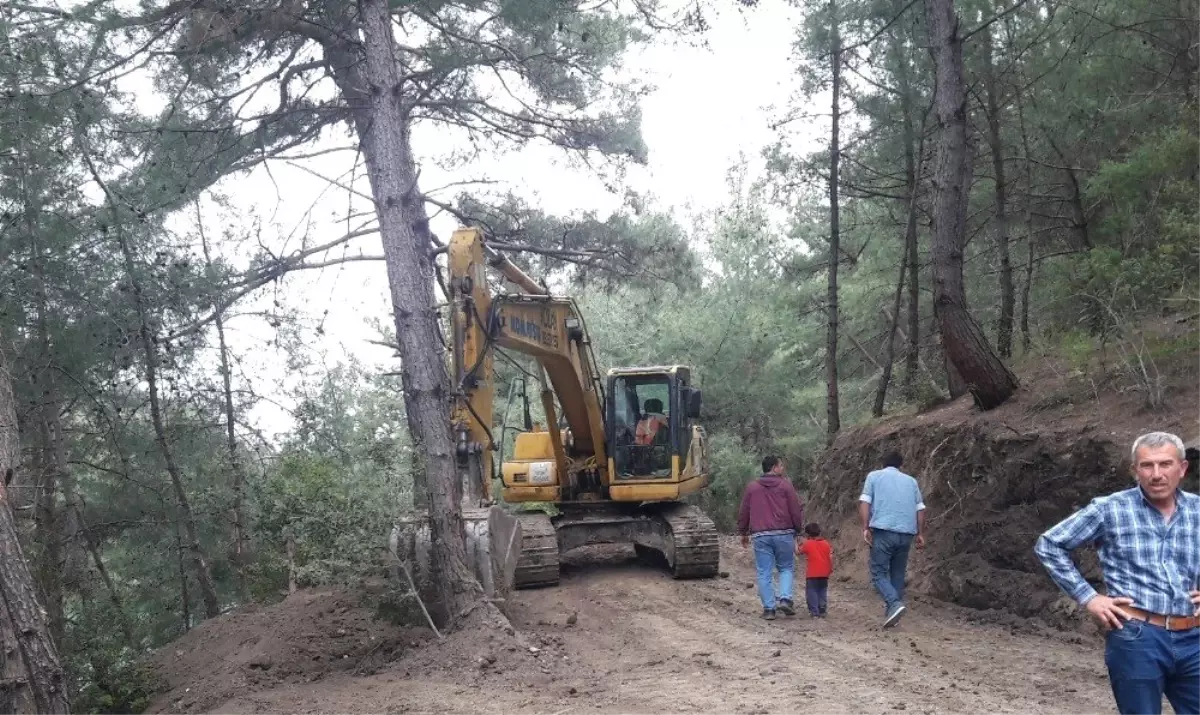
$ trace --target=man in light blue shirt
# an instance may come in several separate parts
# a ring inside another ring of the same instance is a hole
[[[884,628],[894,626],[906,608],[903,601],[907,564],[911,546],[915,538],[918,549],[924,548],[925,507],[917,481],[911,476],[899,470],[904,458],[897,452],[893,451],[886,454],[883,461],[884,468],[870,472],[867,476],[860,499],[859,510],[864,539],[870,547],[869,565],[872,582],[885,604]]]

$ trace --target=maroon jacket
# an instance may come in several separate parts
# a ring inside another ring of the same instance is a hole
[[[786,478],[775,474],[767,473],[748,485],[745,490],[740,509],[738,523],[738,532],[743,535],[776,530],[793,530],[799,533],[803,528],[803,506],[791,482]]]

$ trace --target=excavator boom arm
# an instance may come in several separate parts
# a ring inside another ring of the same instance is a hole
[[[505,296],[494,300],[495,319],[493,336],[497,346],[532,356],[546,372],[574,438],[574,447],[577,452],[594,455],[599,463],[606,460],[603,414],[604,404],[598,377],[593,372],[582,323],[572,302],[564,299],[545,296]]]
[[[460,459],[478,465],[478,474],[467,475],[467,489],[483,500],[489,500],[492,474],[492,454],[499,446],[492,440],[491,425],[494,395],[494,354],[497,346],[532,356],[549,379],[573,438],[572,453],[577,456],[594,457],[597,464],[606,464],[603,387],[593,358],[586,329],[572,299],[552,296],[504,256],[486,245],[480,229],[466,228],[454,232],[447,252],[450,282],[454,403],[451,418]],[[489,291],[485,271],[490,264],[524,292],[493,297]],[[560,475],[568,472],[565,447],[559,440],[554,446]]]

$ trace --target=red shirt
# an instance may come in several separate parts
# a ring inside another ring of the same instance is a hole
[[[802,532],[805,523],[803,519],[803,506],[791,482],[784,476],[773,473],[766,473],[746,486],[739,511],[738,526],[738,533],[743,535],[754,534],[766,531],[794,531],[798,535]]]
[[[828,578],[832,571],[832,552],[831,545],[824,539],[819,537],[805,539],[798,552],[806,557],[806,578]]]

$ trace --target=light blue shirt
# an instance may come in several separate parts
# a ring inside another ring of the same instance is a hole
[[[913,477],[893,467],[887,467],[868,474],[859,500],[870,505],[870,528],[917,535],[917,512],[925,509],[919,485]]]

